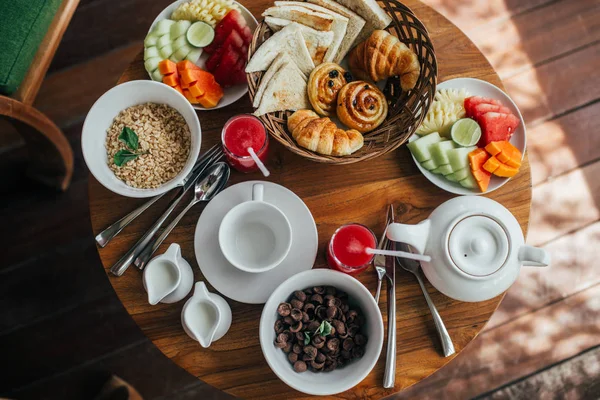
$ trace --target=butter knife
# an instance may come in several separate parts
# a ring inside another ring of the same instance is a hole
[[[396,360],[396,305],[395,282],[395,257],[386,257],[386,267],[387,287],[388,309],[388,329],[387,352],[383,384],[384,388],[393,388],[395,384]],[[393,206],[391,204],[390,209],[392,223],[395,219]],[[390,242],[388,245],[388,249],[395,250],[395,242]]]

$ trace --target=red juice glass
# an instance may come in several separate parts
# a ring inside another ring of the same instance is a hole
[[[331,268],[351,275],[355,275],[365,270],[371,263],[375,256],[366,252],[366,248],[376,248],[376,236],[368,227],[355,223],[342,226],[335,231],[331,238],[328,246],[327,257],[328,263]]]
[[[248,148],[251,147],[262,162],[266,163],[267,154],[269,145],[268,136],[264,126],[258,117],[248,114],[242,114],[231,118],[227,121],[222,130],[222,143],[225,155],[230,166],[241,172],[246,173],[257,171],[258,167],[248,152]]]

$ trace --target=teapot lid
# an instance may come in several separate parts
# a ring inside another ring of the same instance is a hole
[[[509,241],[507,233],[503,226],[494,219],[486,215],[478,214],[464,217],[452,227],[448,239],[448,253],[453,263],[462,271],[467,274],[480,277],[491,275],[502,267],[508,258],[509,248]]]

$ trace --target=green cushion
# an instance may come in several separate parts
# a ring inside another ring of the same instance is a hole
[[[0,0],[0,94],[10,95],[15,92],[24,78],[43,38],[44,38],[56,12],[61,4],[61,0]]]

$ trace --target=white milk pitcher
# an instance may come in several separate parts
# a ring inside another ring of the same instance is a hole
[[[197,341],[205,348],[209,347],[213,341],[217,341],[225,335],[231,326],[232,316],[231,310],[228,304],[221,296],[209,292],[204,282],[197,282],[195,285],[194,294],[185,304],[182,310],[181,317],[182,325],[185,332],[193,339]]]
[[[159,303],[175,303],[185,298],[192,289],[194,278],[192,269],[188,262],[182,257],[180,246],[174,242],[164,254],[158,256],[152,259],[146,267],[143,276],[143,283],[148,295],[148,301],[151,305],[155,305]]]

